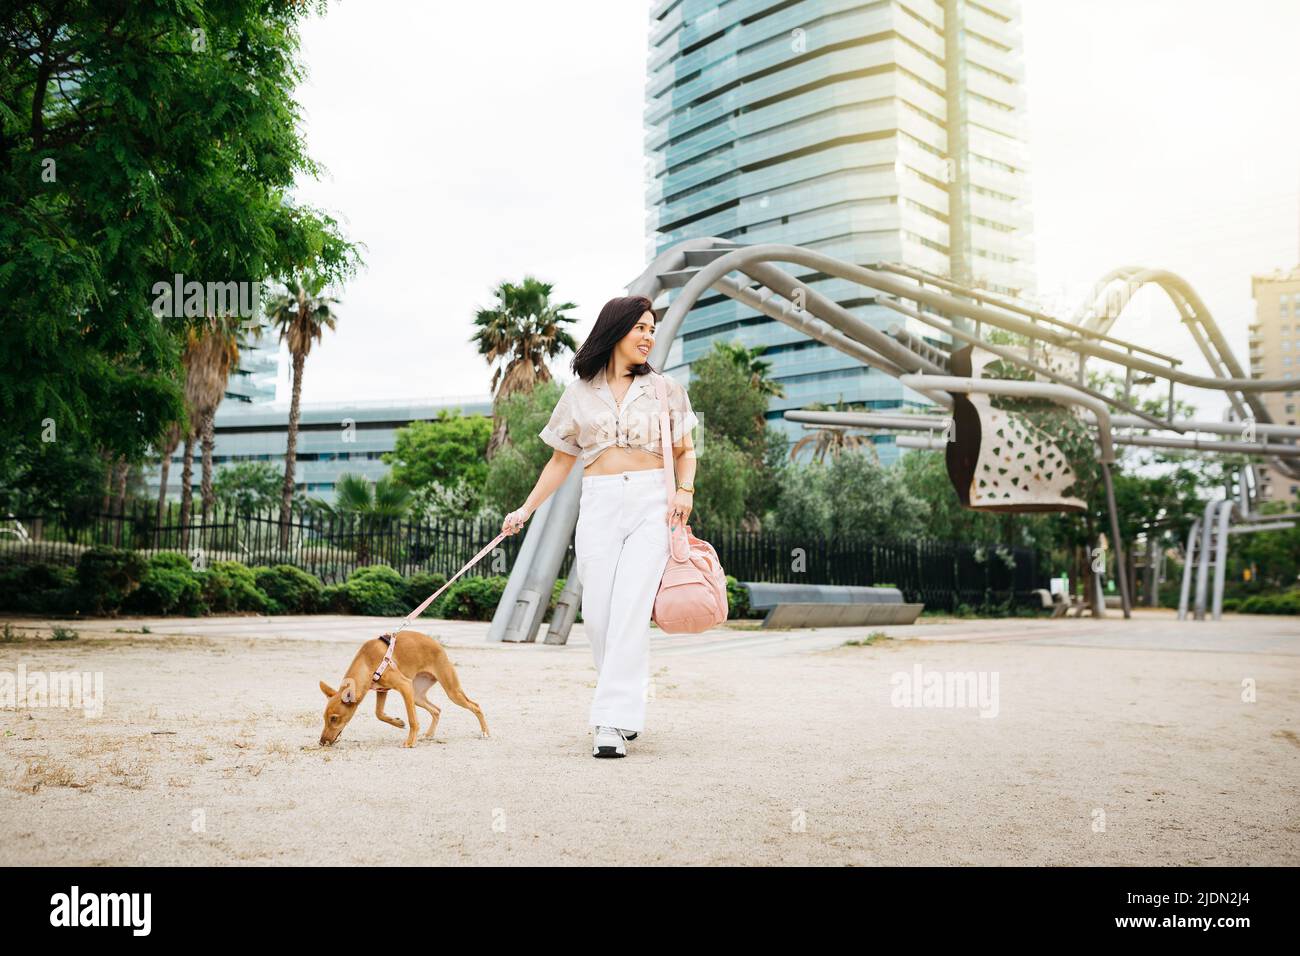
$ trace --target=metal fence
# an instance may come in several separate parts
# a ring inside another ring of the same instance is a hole
[[[1036,551],[1025,547],[1004,548],[961,543],[922,540],[886,542],[863,535],[781,537],[773,534],[736,531],[709,534],[708,541],[713,545],[726,572],[741,581],[843,585],[890,585],[900,589],[908,603],[924,603],[928,609],[954,611],[963,605],[975,608],[1007,603],[1014,605],[1033,603],[1033,590],[1049,586],[1039,575]]]
[[[295,516],[288,526],[287,541],[283,541],[277,513],[218,508],[205,520],[192,513],[188,528],[182,528],[178,504],[171,504],[160,517],[156,506],[139,503],[120,514],[16,516],[0,521],[0,562],[75,564],[83,552],[98,545],[130,549],[146,554],[179,551],[200,567],[228,559],[250,566],[292,564],[330,584],[345,580],[356,567],[385,563],[406,577],[417,572],[439,572],[450,577],[501,531],[499,522],[460,520],[435,524],[352,515]],[[891,585],[901,589],[906,600],[938,610],[1029,602],[1034,588],[1045,587],[1034,550],[931,541],[884,542],[861,535],[783,537],[772,533],[734,530],[708,533],[725,571],[740,581],[857,585]],[[523,534],[507,537],[466,575],[508,575],[522,542]],[[560,573],[566,577],[574,559],[572,540]]]
[[[179,503],[170,503],[160,516],[156,505],[138,503],[119,514],[36,516],[12,515],[0,523],[0,560],[27,563],[75,564],[86,550],[99,545],[134,550],[147,556],[162,552],[180,552],[199,568],[220,561],[237,561],[247,566],[292,565],[319,577],[327,585],[345,580],[357,567],[385,563],[406,577],[417,572],[440,572],[450,577],[500,532],[500,525],[480,520],[458,520],[432,524],[359,515],[294,515],[283,535],[277,511],[254,512],[218,507],[204,521],[199,513],[192,513],[186,526],[181,523]],[[522,536],[510,536],[466,574],[470,575],[509,574]]]

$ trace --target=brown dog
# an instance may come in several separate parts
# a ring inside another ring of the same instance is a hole
[[[337,692],[323,681],[318,685],[328,700],[324,715],[324,726],[320,740],[322,746],[333,744],[352,717],[369,689],[376,690],[376,718],[400,729],[407,725],[399,718],[387,716],[384,711],[388,691],[395,688],[403,697],[406,707],[409,732],[403,747],[414,747],[418,730],[417,705],[431,713],[432,723],[424,736],[433,737],[440,715],[440,709],[427,700],[427,692],[434,683],[441,682],[450,700],[471,711],[478,718],[483,737],[490,735],[480,706],[464,694],[453,666],[444,648],[434,637],[415,631],[403,630],[395,634],[396,646],[391,663],[376,683],[372,678],[389,647],[378,637],[365,642],[355,656]]]

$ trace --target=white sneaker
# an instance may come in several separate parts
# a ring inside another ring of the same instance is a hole
[[[596,730],[592,753],[593,757],[626,757],[626,749],[625,738],[622,732],[617,728],[606,726],[598,726]]]

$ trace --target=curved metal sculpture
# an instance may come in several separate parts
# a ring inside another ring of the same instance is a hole
[[[1082,327],[1105,334],[1109,333],[1125,308],[1144,287],[1152,284],[1166,294],[1211,369],[1225,381],[1240,380],[1246,376],[1205,303],[1184,279],[1169,271],[1124,265],[1110,271],[1096,283],[1091,297],[1079,310],[1074,321]],[[1256,391],[1237,388],[1224,388],[1230,403],[1239,418],[1267,424],[1274,423],[1270,413],[1259,399]],[[1300,478],[1300,464],[1284,458],[1270,457],[1268,464],[1291,477]]]
[[[669,289],[681,289],[666,309],[656,308],[661,317],[651,362],[661,368],[688,312],[705,292],[718,292],[892,376],[909,380],[917,391],[944,408],[954,407],[954,399],[941,388],[930,387],[926,378],[951,373],[950,355],[898,327],[884,333],[773,263],[789,263],[817,274],[844,279],[875,291],[877,303],[928,324],[954,341],[966,341],[1056,386],[1068,386],[1078,397],[1128,412],[1146,425],[1183,433],[1187,424],[1160,418],[1086,387],[1085,360],[1095,358],[1179,384],[1224,391],[1257,411],[1260,421],[1270,421],[1255,393],[1296,387],[1294,382],[1245,378],[1203,305],[1186,284],[1171,274],[1146,269],[1126,274],[1157,282],[1184,304],[1183,314],[1197,317],[1199,342],[1208,342],[1217,352],[1216,376],[1198,376],[1180,370],[1178,359],[1109,336],[1096,322],[1091,326],[1067,322],[979,290],[965,288],[939,277],[889,263],[870,269],[798,246],[775,244],[744,246],[712,237],[686,241],[662,252],[626,290],[656,300]],[[574,530],[581,484],[578,470],[534,515],[489,632],[489,640],[534,641]],[[564,643],[581,596],[581,583],[573,574],[558,603],[546,641]],[[1025,337],[1031,346],[1021,352],[984,342],[978,333],[983,323]],[[975,324],[975,335],[940,316],[956,316]],[[1062,355],[1075,356],[1076,368],[1068,369]]]

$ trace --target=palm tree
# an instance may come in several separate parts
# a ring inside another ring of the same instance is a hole
[[[346,473],[340,475],[335,486],[336,498],[334,506],[326,509],[335,517],[354,516],[358,519],[354,527],[358,532],[355,552],[359,563],[365,564],[369,561],[371,532],[389,526],[406,514],[411,493],[387,475],[380,478],[373,485],[362,476]]]
[[[302,382],[305,360],[314,342],[319,342],[325,329],[334,330],[338,317],[331,307],[339,302],[337,298],[321,294],[327,283],[326,277],[310,273],[286,282],[286,292],[268,304],[266,314],[279,331],[281,340],[286,342],[292,358],[292,390],[286,449],[284,482],[281,495],[280,536],[281,547],[288,546],[289,526],[294,488],[294,477]]]
[[[494,366],[491,385],[494,411],[494,428],[485,456],[489,461],[506,438],[504,418],[495,412],[501,401],[518,392],[530,393],[537,383],[550,381],[552,377],[547,362],[565,349],[576,351],[578,342],[562,327],[578,320],[562,313],[577,308],[574,303],[551,304],[552,285],[527,276],[520,285],[503,281],[493,292],[498,301],[496,308],[478,310],[475,317],[476,331],[471,339],[489,364]]]
[[[760,358],[768,346],[764,345],[749,348],[738,342],[715,342],[714,349],[729,358],[745,373],[749,375],[751,388],[769,397],[785,397],[784,389],[780,384],[768,378],[772,362]]]
[[[871,437],[850,430],[843,426],[821,426],[793,443],[790,451],[790,460],[795,460],[803,449],[813,445],[812,457],[822,463],[828,454],[835,458],[847,451],[869,450],[878,463],[879,457]],[[808,403],[804,410],[844,410],[843,402],[837,402],[833,407],[820,402]]]
[[[168,489],[170,465],[172,455],[179,444],[186,429],[185,423],[178,421],[172,423],[165,429],[159,442],[159,451],[161,452],[159,492],[157,508],[157,524],[160,530],[167,510],[166,499]]]
[[[209,317],[187,328],[182,353],[182,361],[186,374],[184,390],[189,426],[185,431],[181,495],[182,548],[188,549],[188,528],[191,506],[192,463],[195,438],[200,439],[202,451],[202,475],[201,482],[202,522],[206,523],[215,502],[212,486],[214,427],[215,413],[223,397],[232,370],[237,366],[239,357],[238,334],[240,319],[236,316]]]

